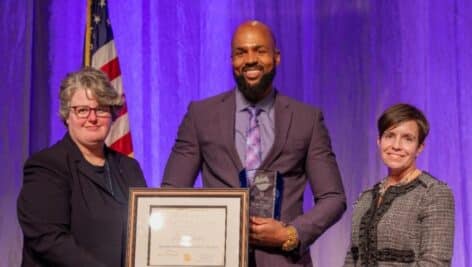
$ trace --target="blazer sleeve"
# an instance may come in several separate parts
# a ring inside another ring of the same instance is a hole
[[[311,139],[307,154],[305,165],[306,174],[312,190],[314,194],[315,206],[310,210],[295,219],[291,224],[297,229],[300,241],[300,253],[307,249],[317,238],[333,224],[340,219],[346,208],[346,199],[340,174],[333,151],[332,151],[330,138],[327,130],[324,124],[323,114],[317,110],[315,113]]]
[[[198,137],[195,125],[194,114],[194,104],[190,103],[186,114],[179,128],[176,140],[166,165],[161,186],[166,187],[193,187],[195,181],[201,166],[201,159],[200,146],[198,141]]]
[[[132,185],[130,186],[135,187],[148,187],[144,174],[141,167],[139,163],[136,159],[127,157],[130,163],[129,164],[131,167],[131,173],[133,174],[134,180]]]
[[[422,267],[429,266],[450,266],[451,262],[454,237],[454,201],[452,191],[443,183],[434,185],[427,191],[426,196],[420,206],[421,210],[420,216],[421,226],[420,248],[417,265]]]
[[[39,157],[29,159],[25,164],[24,169],[24,177],[23,186],[19,195],[18,202],[18,219],[24,235],[24,243],[25,249],[47,266],[89,266],[100,267],[105,265],[99,262],[84,249],[77,244],[73,236],[70,232],[70,199],[71,191],[69,181],[71,175],[64,171],[66,167],[53,166],[50,160],[45,160]],[[55,165],[65,164],[65,161]]]

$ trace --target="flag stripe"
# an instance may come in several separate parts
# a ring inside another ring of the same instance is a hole
[[[98,49],[97,50],[93,55],[93,59],[92,64],[94,66],[100,66],[100,67],[106,64],[109,60],[117,57],[116,48],[114,40],[112,39],[104,45]]]
[[[100,68],[103,72],[107,73],[110,80],[112,80],[121,75],[121,73],[118,58],[114,58],[106,64],[100,67]]]
[[[115,89],[120,95],[123,95],[123,93],[122,80],[121,76],[116,77],[113,81],[112,79],[111,82],[112,85]]]
[[[108,146],[113,149],[113,150],[118,151],[126,155],[131,155],[133,152],[132,144],[131,139],[131,135],[129,132],[123,136],[115,142]]]
[[[115,142],[125,133],[129,132],[128,114],[126,113],[119,117],[114,121],[112,125],[109,133],[107,137],[107,144],[111,144]]]

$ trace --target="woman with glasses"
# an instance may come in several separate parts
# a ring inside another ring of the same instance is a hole
[[[416,160],[425,147],[425,140],[429,131],[429,125],[423,113],[415,107],[407,104],[397,104],[387,109],[378,120],[378,138],[377,142],[380,156],[388,172],[387,176],[371,188],[362,193],[354,206],[352,226],[351,246],[345,259],[345,267],[352,266],[399,266],[450,266],[452,255],[454,232],[454,202],[452,192],[447,185],[434,177],[426,171],[418,169],[416,165]]]
[[[127,233],[128,189],[132,187],[145,187],[146,185],[141,168],[136,160],[111,150],[104,144],[116,111],[122,106],[122,98],[111,85],[105,74],[92,68],[85,68],[77,72],[69,74],[62,82],[60,89],[60,116],[68,130],[64,137],[56,144],[31,156],[24,165],[24,181],[18,200],[18,217],[24,235],[23,261],[21,266],[123,266]]]

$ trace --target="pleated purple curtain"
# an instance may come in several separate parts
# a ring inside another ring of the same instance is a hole
[[[340,266],[349,244],[351,205],[362,190],[378,181],[386,172],[377,155],[375,125],[377,117],[389,105],[399,102],[411,103],[423,110],[431,123],[431,132],[418,165],[448,183],[454,192],[456,204],[456,229],[453,266],[471,266],[472,240],[472,197],[468,191],[472,189],[472,55],[472,2],[465,0],[437,1],[320,1],[224,0],[136,1],[116,0],[109,2],[113,29],[121,63],[136,157],[140,161],[149,185],[158,186],[179,124],[190,101],[200,99],[231,89],[233,85],[230,61],[230,43],[232,31],[241,22],[248,19],[259,19],[272,27],[282,54],[282,61],[277,72],[276,87],[283,93],[323,109],[341,170],[349,204],[343,219],[318,240],[312,248],[315,266]],[[22,237],[16,218],[16,199],[22,181],[22,164],[29,154],[54,143],[61,138],[65,130],[59,119],[57,98],[59,83],[66,73],[80,68],[85,20],[85,0],[61,1],[4,0],[0,2],[0,51],[2,76],[0,107],[0,123],[2,134],[0,149],[2,175],[0,181],[0,266],[18,266],[21,258]]]

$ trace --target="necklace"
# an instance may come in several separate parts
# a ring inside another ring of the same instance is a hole
[[[397,182],[393,184],[390,184],[390,186],[396,186],[403,185],[408,183],[417,177],[421,172],[420,170],[415,168],[414,170],[407,174]],[[386,180],[388,181],[389,179],[390,181],[393,179],[392,176],[388,176]]]
[[[399,186],[407,184],[418,177],[421,173],[420,169],[416,169],[406,175],[402,178],[397,183],[391,184],[389,181],[391,177],[392,176],[388,176],[381,182],[379,190],[380,200],[380,202],[383,197],[383,196],[387,190],[390,186]]]
[[[107,160],[105,160],[105,175],[108,185],[110,191],[112,196],[114,196],[114,192],[112,182],[111,174],[109,165]]]

